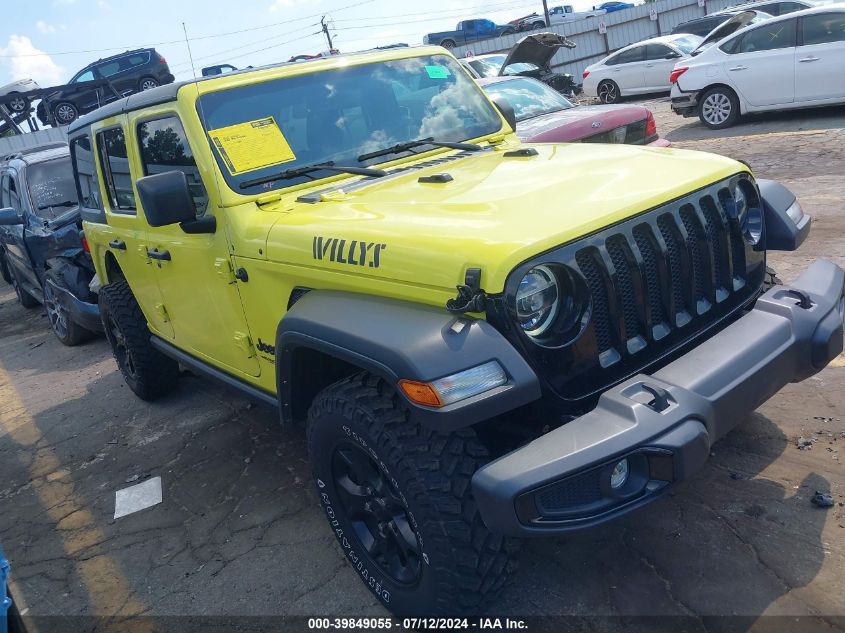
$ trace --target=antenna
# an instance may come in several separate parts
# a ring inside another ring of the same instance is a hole
[[[190,63],[196,91],[199,117],[203,128],[203,133],[206,137],[208,128],[203,104],[200,98],[198,82],[189,39],[185,22],[182,22],[183,30]],[[218,195],[222,191],[217,174],[217,162],[214,156],[214,150],[209,142],[209,147],[211,148],[213,161],[211,167]],[[209,195],[209,204],[212,198]]]

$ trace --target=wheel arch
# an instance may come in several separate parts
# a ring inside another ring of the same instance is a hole
[[[736,98],[739,104],[741,114],[746,114],[748,111],[745,102],[735,88],[729,84],[724,82],[717,82],[708,85],[704,88],[700,90],[699,94],[703,97],[706,93],[715,88],[721,88],[729,90]],[[702,100],[704,99],[699,99],[699,106]]]
[[[501,334],[485,321],[450,314],[443,309],[402,301],[343,292],[314,290],[302,296],[278,324],[275,342],[277,396],[282,422],[288,423],[298,419],[319,391],[340,379],[362,370],[378,376],[394,386],[402,379],[429,382],[496,359],[509,377],[505,385],[441,408],[423,407],[405,398],[414,420],[436,430],[445,431],[469,426],[540,398],[539,381],[525,360]]]
[[[103,262],[106,279],[103,280],[103,284],[126,280],[125,276],[119,263],[113,253],[106,251]]]

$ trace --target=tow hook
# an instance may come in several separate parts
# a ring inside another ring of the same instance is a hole
[[[798,299],[797,305],[803,309],[810,309],[813,305],[813,304],[808,294],[802,290],[798,289],[791,288],[786,291],[787,295],[794,297]]]
[[[462,314],[468,312],[484,312],[486,305],[486,292],[480,288],[481,268],[470,268],[466,271],[464,284],[456,286],[458,293],[456,297],[447,301],[446,308],[450,313]]]

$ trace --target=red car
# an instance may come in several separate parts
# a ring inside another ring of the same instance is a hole
[[[525,142],[576,142],[621,143],[667,147],[671,145],[669,141],[658,136],[655,120],[651,112],[643,106],[627,105],[576,106],[562,95],[545,84],[527,77],[505,76],[477,80],[492,99],[505,99],[513,108],[517,122],[516,134]]]

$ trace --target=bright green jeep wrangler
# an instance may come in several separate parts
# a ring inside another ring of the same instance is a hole
[[[283,423],[305,422],[317,494],[344,554],[369,588],[395,614],[474,613],[504,585],[516,537],[556,535],[596,525],[648,503],[704,466],[712,443],[788,382],[804,379],[822,368],[843,349],[843,270],[828,262],[815,262],[790,286],[765,287],[767,249],[793,250],[805,239],[811,223],[789,191],[775,182],[755,181],[745,165],[720,156],[677,150],[586,144],[520,145],[508,103],[492,104],[452,56],[437,47],[372,52],[263,68],[145,91],[99,109],[70,125],[69,135],[88,241],[102,284],[99,307],[120,370],[137,396],[151,400],[175,388],[181,363],[279,408]]]

